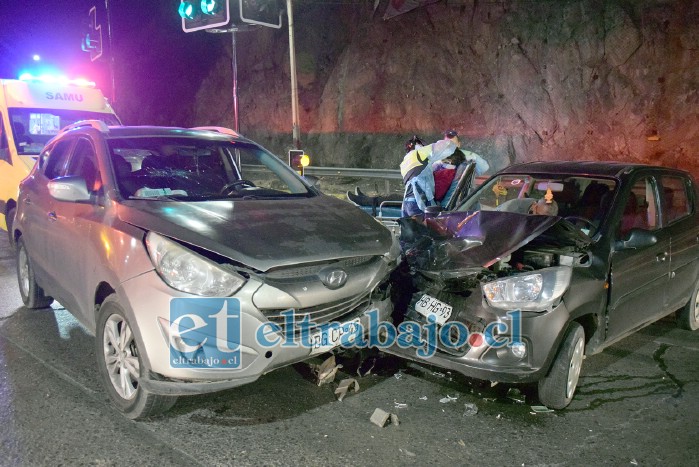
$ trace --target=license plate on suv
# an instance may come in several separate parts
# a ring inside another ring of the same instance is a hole
[[[355,334],[360,322],[359,318],[340,324],[339,327],[332,327],[324,329],[319,332],[312,335],[310,340],[312,347],[311,356],[329,351],[338,346],[341,342],[341,338],[346,334]]]

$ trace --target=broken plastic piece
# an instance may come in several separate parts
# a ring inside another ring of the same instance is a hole
[[[428,397],[426,396],[422,396],[418,399],[423,400],[428,400]]]
[[[464,406],[465,406],[465,410],[463,416],[473,416],[477,414],[478,412],[478,408],[476,404],[470,403],[465,403]]]
[[[342,368],[342,364],[336,364],[334,355],[332,355],[321,364],[316,366],[314,364],[313,368],[318,378],[318,386],[329,383],[334,381],[337,371]]]
[[[547,413],[554,412],[554,410],[549,408],[545,406],[531,406],[532,411],[535,413]]]
[[[435,376],[443,378],[445,377],[445,374],[444,374],[440,372],[435,371],[435,372],[431,373]]]
[[[402,376],[402,373],[398,372],[394,374],[394,378],[398,380],[400,380]]]
[[[335,390],[335,394],[338,398],[338,401],[342,401],[350,389],[354,388],[355,393],[359,391],[359,385],[356,379],[348,378],[341,381],[338,386]]]
[[[376,408],[370,419],[371,422],[382,428],[386,426],[389,420],[391,424],[398,426],[399,422],[397,415],[389,413],[379,408]]]
[[[448,395],[445,397],[440,399],[440,403],[447,403],[454,402],[456,401],[458,397],[453,397],[449,395]]]
[[[408,406],[408,404],[406,403],[402,403],[395,401],[394,402],[394,407],[400,409],[407,408]]]

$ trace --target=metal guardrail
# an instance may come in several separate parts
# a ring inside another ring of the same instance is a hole
[[[403,180],[399,170],[395,169],[372,169],[352,168],[330,167],[325,167],[309,166],[304,169],[304,175],[320,176],[354,177],[361,178],[376,178],[385,180],[385,193],[390,192],[390,180]]]
[[[399,170],[395,169],[373,169],[351,168],[329,167],[308,166],[304,170],[304,174],[319,176],[341,176],[367,178],[377,178],[403,180]]]

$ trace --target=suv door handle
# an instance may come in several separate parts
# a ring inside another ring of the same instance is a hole
[[[656,255],[656,260],[657,262],[661,262],[665,261],[668,255],[667,251]]]
[[[57,219],[57,217],[55,211],[52,211],[47,214],[49,221],[55,222]]]

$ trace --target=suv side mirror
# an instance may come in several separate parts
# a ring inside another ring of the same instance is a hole
[[[85,202],[91,200],[91,196],[87,188],[85,180],[81,177],[75,176],[67,176],[65,177],[60,177],[49,181],[47,185],[50,195],[54,198],[60,201],[75,202]]]
[[[653,232],[647,230],[634,228],[629,233],[625,240],[616,241],[616,250],[629,249],[640,249],[657,244],[657,238]]]

